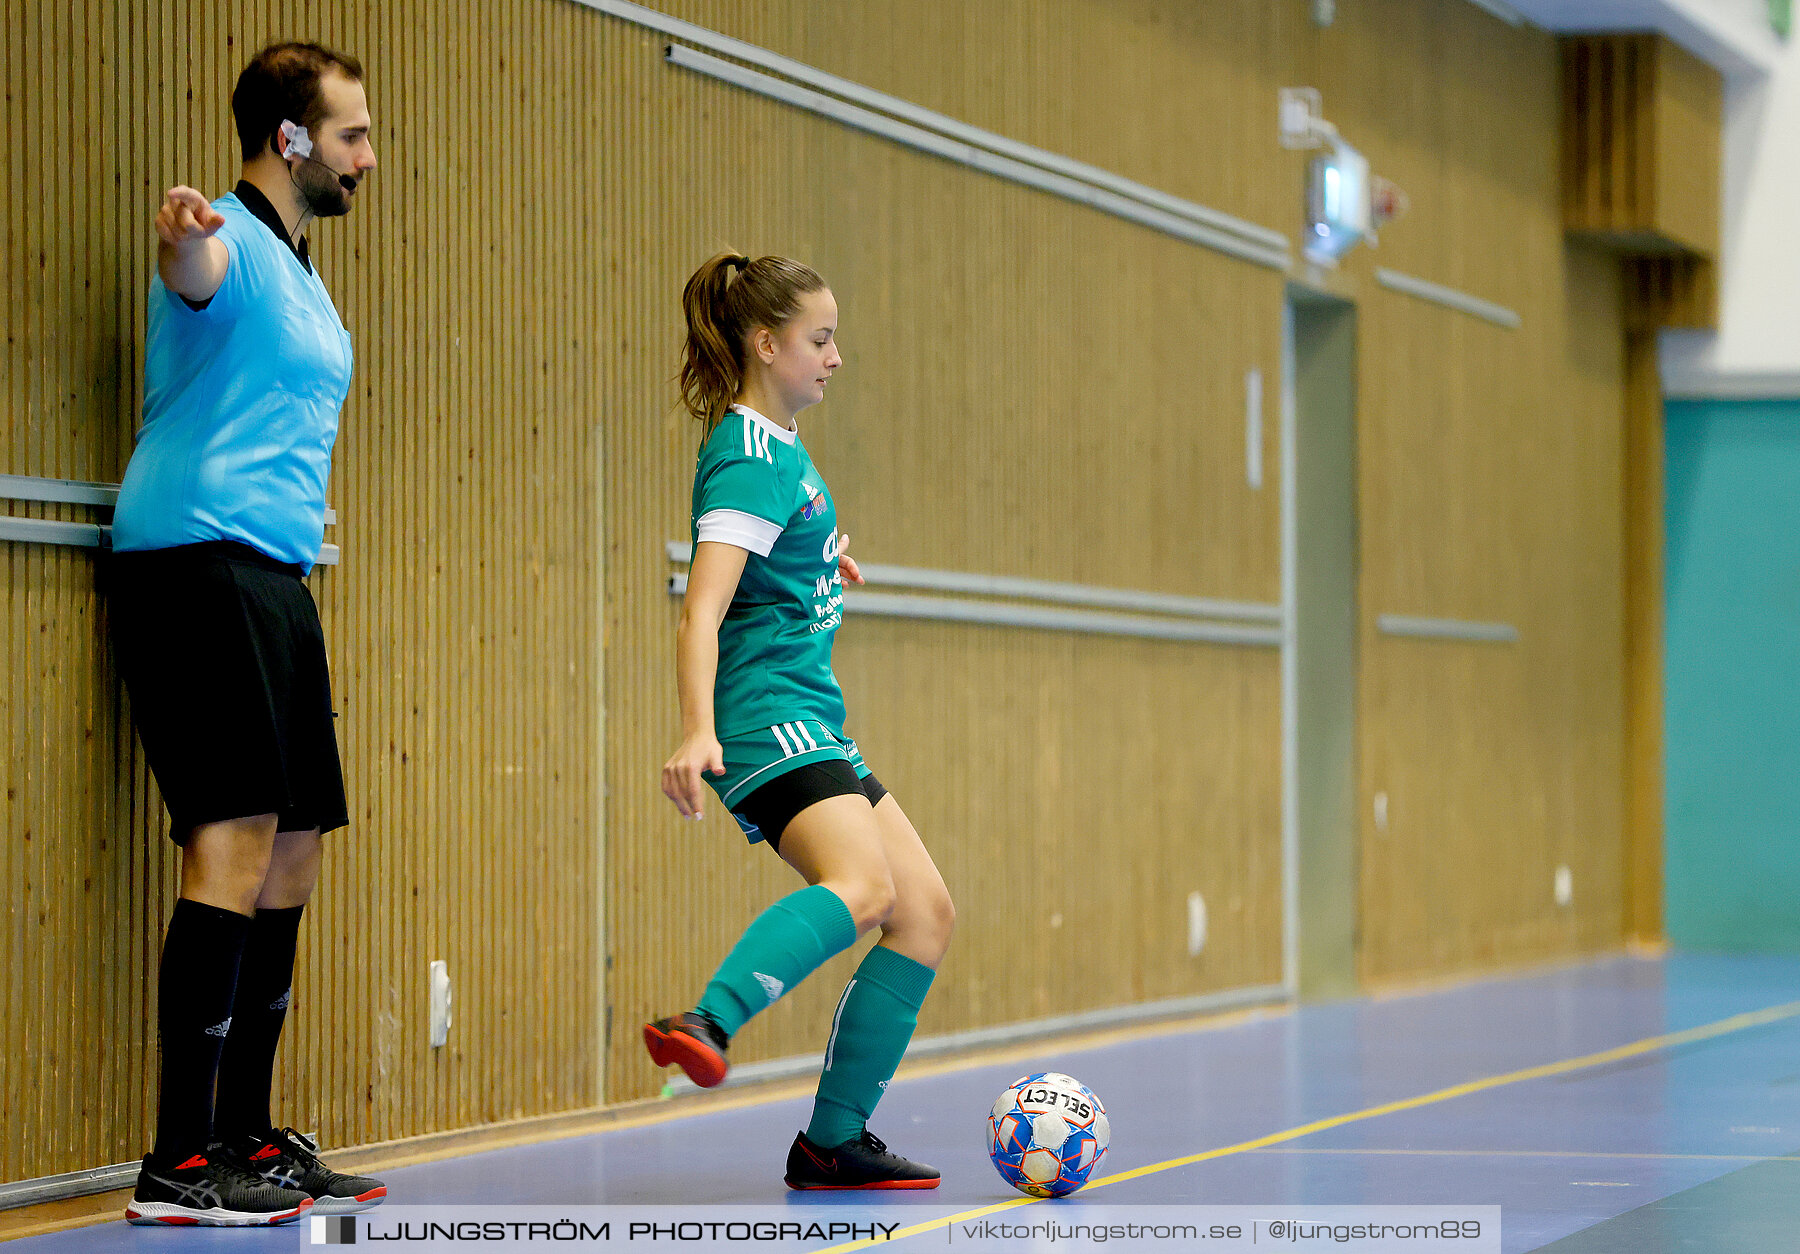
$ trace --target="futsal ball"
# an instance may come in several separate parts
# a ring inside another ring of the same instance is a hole
[[[1091,1090],[1067,1074],[1048,1072],[1031,1074],[1014,1082],[993,1103],[988,1122],[989,1153],[996,1170],[1009,1185],[1033,1197],[1060,1197],[1083,1187],[1106,1151],[1110,1137],[1109,1121],[1102,1103]]]

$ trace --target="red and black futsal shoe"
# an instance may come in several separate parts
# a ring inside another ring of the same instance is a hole
[[[729,1039],[716,1023],[701,1014],[690,1012],[670,1018],[660,1019],[643,1025],[643,1039],[652,1060],[659,1068],[677,1064],[695,1085],[704,1088],[715,1087],[723,1081],[729,1069],[727,1054]]]
[[[798,1134],[788,1156],[785,1183],[793,1190],[912,1189],[932,1189],[939,1186],[940,1174],[936,1169],[891,1153],[883,1142],[865,1129],[858,1137],[832,1148],[817,1146],[803,1132]]]
[[[278,1225],[295,1221],[312,1209],[314,1202],[307,1192],[274,1184],[247,1168],[223,1146],[215,1145],[178,1163],[159,1161],[155,1155],[145,1156],[133,1197],[124,1214],[128,1222],[139,1225],[214,1226],[225,1227]]]

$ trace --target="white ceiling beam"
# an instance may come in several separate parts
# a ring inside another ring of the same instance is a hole
[[[1516,17],[1557,33],[1620,31],[1657,31],[1724,73],[1728,78],[1761,77],[1773,71],[1780,59],[1783,46],[1767,21],[1764,0],[1469,0],[1508,22]]]

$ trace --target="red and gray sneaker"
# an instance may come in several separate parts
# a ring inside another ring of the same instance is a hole
[[[386,1185],[374,1178],[346,1175],[330,1169],[321,1160],[315,1140],[290,1128],[248,1138],[235,1148],[247,1165],[265,1181],[301,1191],[311,1198],[313,1215],[346,1214],[368,1210],[383,1203],[387,1194]]]
[[[223,1146],[215,1145],[178,1163],[165,1163],[153,1154],[145,1157],[133,1196],[125,1212],[126,1221],[139,1225],[218,1226],[227,1227],[289,1224],[312,1210],[314,1202],[306,1192],[273,1183],[247,1168]]]
[[[906,1189],[930,1189],[938,1187],[941,1175],[936,1169],[890,1153],[883,1142],[865,1129],[858,1137],[831,1148],[822,1147],[810,1141],[803,1131],[798,1134],[788,1156],[785,1180],[788,1187],[795,1190]]]
[[[659,1067],[678,1065],[695,1085],[704,1088],[715,1087],[723,1081],[729,1068],[727,1053],[729,1038],[713,1020],[694,1011],[648,1023],[643,1028],[644,1042],[652,1060]]]

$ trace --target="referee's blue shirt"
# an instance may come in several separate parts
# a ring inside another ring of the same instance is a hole
[[[252,185],[244,183],[212,205],[226,220],[217,233],[231,255],[223,284],[207,304],[197,311],[155,277],[151,285],[146,343],[144,419],[121,488],[113,524],[114,550],[150,550],[225,539],[249,545],[279,561],[311,569],[322,545],[326,486],[341,407],[348,393],[353,359],[348,333],[304,249],[291,248],[272,206]]]

